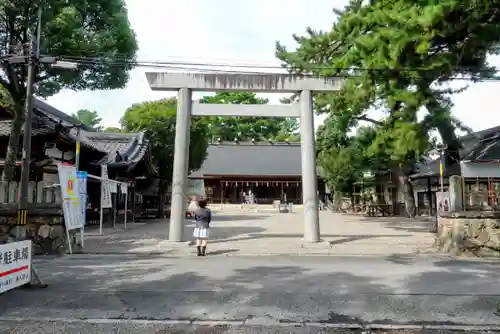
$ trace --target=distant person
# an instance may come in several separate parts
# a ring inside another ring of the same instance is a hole
[[[202,199],[198,201],[198,208],[194,214],[195,218],[196,226],[193,232],[193,235],[196,239],[197,252],[197,256],[206,256],[206,249],[208,241],[210,234],[211,210],[207,208],[207,204],[206,200]]]

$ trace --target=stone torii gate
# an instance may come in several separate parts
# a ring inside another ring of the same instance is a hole
[[[301,151],[302,184],[304,215],[304,241],[311,242],[320,242],[317,189],[316,155],[314,131],[314,116],[312,96],[312,92],[332,92],[340,89],[340,79],[325,79],[279,74],[243,74],[147,72],[146,76],[151,89],[157,91],[178,91],[174,161],[170,226],[168,241],[179,242],[183,241],[183,235],[185,220],[186,197],[190,132],[190,120],[192,116],[300,117]],[[206,104],[192,103],[192,91],[206,91],[210,92],[225,91],[240,91],[286,93],[300,93],[299,103],[288,105],[258,105]]]

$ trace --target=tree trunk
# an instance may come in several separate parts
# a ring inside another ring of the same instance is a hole
[[[21,133],[24,123],[25,119],[24,106],[24,102],[20,102],[14,106],[13,118],[6,155],[4,166],[1,179],[4,181],[10,181],[14,180],[16,166],[16,162],[20,147],[20,141]]]
[[[354,195],[352,192],[350,195],[351,207],[351,209],[354,213],[355,211],[355,207],[356,205]]]
[[[164,206],[166,190],[165,187],[166,183],[164,179],[159,179],[158,199],[159,199],[158,212],[158,217],[161,218],[159,219],[164,218]]]
[[[425,105],[429,113],[432,114],[435,120],[433,125],[439,133],[443,143],[446,147],[445,156],[445,167],[451,165],[460,161],[460,156],[459,149],[462,147],[455,132],[455,128],[450,121],[450,120],[445,117],[446,110],[436,100],[432,100]]]
[[[384,193],[384,187],[381,185],[377,183],[375,186],[375,198],[376,204],[377,204],[381,205],[386,204]],[[377,181],[378,183],[378,180]]]
[[[398,168],[398,183],[401,188],[403,194],[405,206],[405,212],[408,217],[413,218],[416,216],[416,207],[415,203],[413,187],[409,179],[408,175],[403,168]]]

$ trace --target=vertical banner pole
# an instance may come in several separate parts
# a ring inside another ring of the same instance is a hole
[[[81,233],[80,237],[81,241],[81,247],[83,250],[84,246],[84,238],[86,219],[87,196],[87,185],[88,173],[84,171],[77,171],[78,186],[79,192],[80,202],[83,218],[83,223],[81,229]]]
[[[125,192],[125,196],[124,213],[125,215],[124,220],[124,224],[126,230],[127,224],[127,218],[128,200],[128,188],[127,190],[128,185],[126,184],[122,184],[124,185]]]
[[[101,199],[100,212],[100,225],[99,232],[100,230],[100,235],[102,235],[103,231],[103,203]]]
[[[64,164],[58,164],[58,171],[61,193],[62,204],[68,247],[69,254],[73,253],[71,236],[70,235],[70,230],[80,230],[83,236],[84,215],[83,217],[81,198],[80,189],[78,180],[78,176],[75,166]]]
[[[112,192],[113,203],[112,207],[113,213],[113,228],[116,228],[116,220],[118,201],[118,191],[116,191],[113,197],[113,193]],[[112,181],[114,184],[113,189],[115,189],[117,190],[118,185],[116,182]]]
[[[100,217],[100,234],[104,233],[103,232],[103,209],[107,208],[105,209],[113,208],[111,201],[110,181],[108,177],[107,165],[101,165],[101,194]]]

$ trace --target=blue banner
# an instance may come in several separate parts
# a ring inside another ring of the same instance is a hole
[[[86,218],[87,196],[87,185],[88,173],[84,171],[77,171],[78,186],[81,208],[83,215],[85,223],[86,226],[87,224]]]

